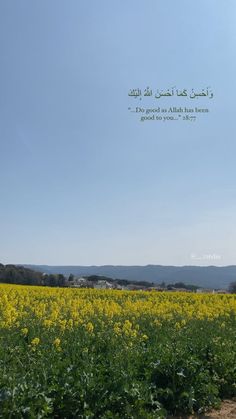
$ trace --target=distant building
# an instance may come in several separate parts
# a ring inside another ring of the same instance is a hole
[[[86,278],[82,277],[78,277],[80,278],[73,278],[73,280],[67,282],[68,286],[73,287],[78,287],[76,288],[82,287],[86,287],[88,286],[88,282]]]
[[[96,283],[94,283],[94,288],[97,289],[112,289],[113,287],[113,285],[107,281],[105,280],[100,280]]]
[[[126,287],[116,283],[115,282],[112,286],[113,289],[120,290],[125,290],[126,288]]]

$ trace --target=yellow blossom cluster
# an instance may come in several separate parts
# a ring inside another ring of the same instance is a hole
[[[58,288],[27,286],[0,284],[0,328],[6,328],[19,327],[23,336],[27,336],[29,325],[35,322],[47,330],[57,327],[63,332],[81,326],[90,336],[95,331],[97,323],[101,327],[110,325],[115,335],[134,337],[140,336],[139,323],[145,318],[156,327],[160,327],[164,321],[175,321],[177,330],[183,328],[191,319],[206,320],[210,321],[218,318],[222,319],[222,329],[224,325],[224,320],[236,314],[236,296],[228,294],[224,295],[162,292],[156,292],[105,290]],[[34,347],[39,344],[35,337],[31,343]],[[60,347],[58,339],[54,345]],[[144,341],[149,337],[143,337]]]

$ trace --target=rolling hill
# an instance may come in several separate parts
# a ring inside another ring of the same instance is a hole
[[[157,283],[165,282],[167,284],[178,282],[183,282],[196,285],[206,288],[220,288],[227,289],[230,283],[236,280],[236,265],[222,267],[210,266],[167,266],[157,265],[135,266],[110,265],[98,266],[60,266],[38,265],[23,265],[23,266],[42,272],[50,274],[62,274],[66,276],[73,274],[77,276],[100,275],[107,276],[116,279],[124,279],[140,281],[147,281]]]

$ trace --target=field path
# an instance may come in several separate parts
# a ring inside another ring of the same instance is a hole
[[[236,419],[236,399],[233,400],[227,400],[223,401],[220,409],[211,411],[211,412],[199,415],[183,416],[178,416],[174,417],[169,415],[168,419]]]

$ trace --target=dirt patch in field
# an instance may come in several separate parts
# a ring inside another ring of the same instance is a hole
[[[200,415],[182,416],[178,416],[172,417],[174,416],[169,416],[168,419],[236,419],[236,399],[232,399],[234,400],[226,400],[222,402],[220,409],[214,410],[205,413]]]

